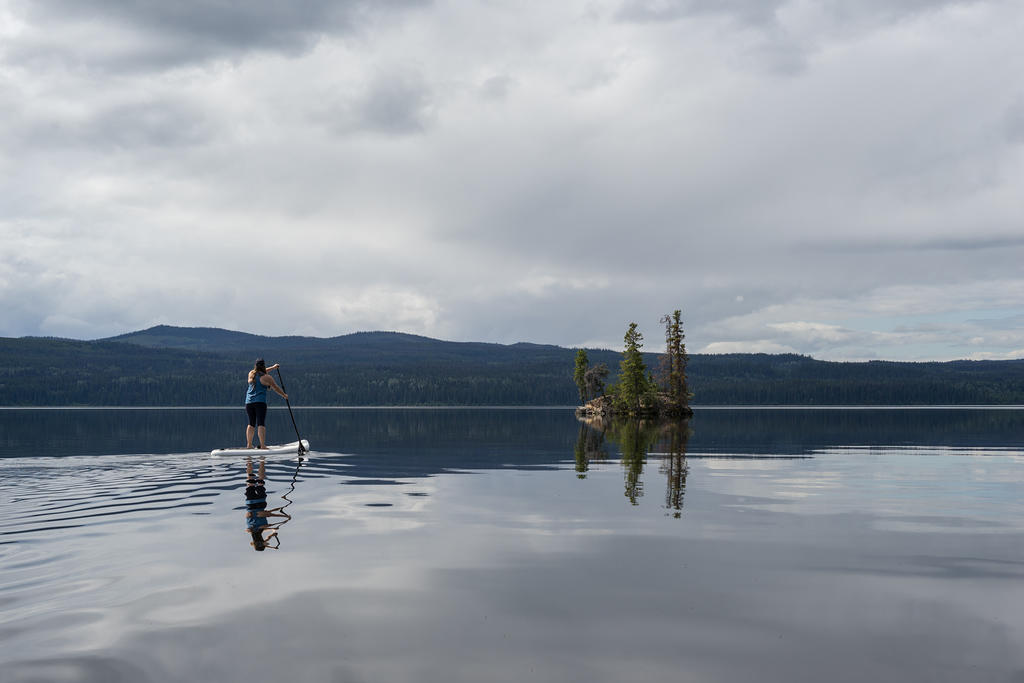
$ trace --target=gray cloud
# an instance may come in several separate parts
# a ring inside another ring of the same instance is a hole
[[[420,71],[413,67],[373,67],[356,82],[332,83],[325,87],[323,97],[318,101],[299,106],[298,110],[307,115],[311,122],[341,136],[369,133],[387,137],[398,137],[423,133],[429,128],[435,119],[439,96],[434,87]]]
[[[977,236],[970,235],[970,227],[965,225],[963,236],[925,237],[909,239],[896,235],[888,239],[874,238],[867,240],[830,240],[822,239],[812,245],[808,245],[809,249],[834,252],[911,252],[920,253],[934,250],[956,252],[1013,248],[1014,249],[1024,247],[1024,235],[1007,234],[1003,235],[993,234]]]
[[[168,68],[223,57],[233,58],[254,51],[271,51],[297,55],[309,50],[322,36],[355,31],[376,14],[425,6],[431,0],[386,0],[379,2],[364,0],[314,0],[302,3],[301,8],[271,0],[254,0],[241,3],[228,3],[217,0],[184,0],[180,2],[97,0],[28,0],[14,4],[17,11],[33,25],[48,27],[48,32],[9,51],[9,58],[16,62],[43,64],[54,61],[117,70]],[[59,40],[62,29],[78,40],[65,42],[49,39],[54,33]]]
[[[428,124],[432,99],[432,91],[420,75],[408,73],[400,73],[377,78],[355,104],[353,111],[353,123],[358,128],[382,133],[398,135],[423,132]]]
[[[755,31],[757,39],[746,38],[740,51],[748,68],[760,69],[772,74],[791,76],[802,72],[807,66],[807,60],[825,45],[849,40],[854,36],[889,27],[897,23],[950,8],[976,4],[986,4],[986,0],[867,0],[860,2],[848,2],[844,0],[821,0],[817,2],[800,4],[784,0],[624,0],[613,13],[615,20],[628,23],[651,24],[680,24],[704,21],[725,22],[725,26],[718,30],[722,33]],[[806,31],[807,25],[813,25],[813,32]]]
[[[1008,140],[1016,144],[1024,144],[1024,95],[1023,97],[1010,105],[1007,109],[1004,116],[1004,129]]]
[[[710,15],[729,17],[742,24],[761,25],[776,25],[778,13],[791,4],[786,0],[625,0],[616,12],[616,18],[623,21],[648,22],[663,22]],[[854,3],[837,0],[824,0],[813,4],[816,11],[829,18],[834,24],[848,26],[866,21],[877,24],[924,12],[932,11],[953,5],[965,4],[963,0],[864,0]]]
[[[515,84],[515,80],[507,75],[498,75],[487,78],[480,87],[480,94],[482,98],[490,100],[501,100],[506,97]]]
[[[968,321],[971,324],[987,330],[1010,331],[1019,331],[1024,328],[1024,314],[1011,316],[990,318],[982,318],[972,319]]]
[[[650,22],[676,21],[684,18],[705,15],[718,15],[732,17],[744,23],[762,24],[771,23],[777,10],[785,4],[784,0],[626,0],[616,13],[616,18],[623,21]]]
[[[27,144],[37,149],[51,147],[76,147],[88,149],[130,149],[136,152],[149,148],[177,148],[198,145],[210,140],[215,133],[214,125],[201,110],[184,102],[172,100],[158,101],[152,100],[117,104],[81,115],[43,117],[37,116],[23,122],[20,144]]]
[[[195,145],[208,141],[214,134],[201,112],[182,103],[173,102],[148,102],[132,103],[111,108],[90,122],[87,134],[100,141],[107,140],[116,146],[135,149],[148,146],[167,147],[178,147]]]

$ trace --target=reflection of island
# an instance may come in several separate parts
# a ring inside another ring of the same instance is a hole
[[[600,417],[581,418],[582,425],[576,448],[576,472],[587,472],[590,444],[597,444],[596,450],[604,455],[603,447],[605,439],[618,445],[622,455],[621,463],[624,469],[625,487],[624,494],[632,505],[637,505],[644,492],[644,485],[642,480],[643,468],[649,454],[656,445],[660,445],[658,456],[663,458],[659,470],[667,476],[665,507],[673,517],[681,517],[688,467],[686,461],[686,448],[690,433],[688,420],[679,420],[607,419]]]

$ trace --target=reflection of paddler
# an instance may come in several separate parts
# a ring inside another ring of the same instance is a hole
[[[280,545],[280,540],[276,528],[281,522],[270,524],[268,517],[280,517],[290,519],[289,514],[281,512],[281,508],[267,509],[267,497],[265,485],[265,461],[261,458],[258,468],[258,474],[254,476],[252,461],[250,457],[247,461],[247,473],[245,493],[246,501],[246,525],[252,539],[250,543],[256,551],[262,551],[267,548],[278,549]],[[272,538],[277,541],[276,545],[268,545]]]

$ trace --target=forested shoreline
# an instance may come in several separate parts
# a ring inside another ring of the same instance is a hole
[[[263,337],[208,328],[161,327],[106,340],[84,341],[42,338],[0,338],[0,406],[232,406],[242,403],[245,375],[258,355],[281,364],[294,405],[350,406],[439,405],[577,405],[580,399],[573,378],[574,349],[547,345],[450,342],[390,332],[361,333],[328,339],[301,337]],[[915,405],[1024,404],[1024,360],[928,362],[829,362],[792,354],[692,354],[687,372],[694,405]],[[616,368],[622,355],[616,351],[588,349],[589,360]],[[658,365],[658,353],[643,354],[649,367]]]

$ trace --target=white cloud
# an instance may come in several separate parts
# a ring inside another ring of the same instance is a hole
[[[978,352],[967,355],[967,360],[1012,360],[1024,358],[1024,347],[1007,352]]]
[[[699,350],[700,353],[717,354],[742,353],[766,353],[770,354],[787,353],[798,353],[797,349],[768,340],[750,340],[748,341],[716,342],[707,345]]]
[[[328,295],[319,294],[323,315],[339,327],[360,330],[378,329],[383,314],[393,324],[385,329],[412,329],[432,330],[436,325],[440,310],[438,302],[414,290],[391,289],[374,286],[333,292]]]
[[[844,330],[840,326],[827,324],[802,321],[794,322],[770,323],[768,327],[793,337],[800,338],[808,341],[830,343],[841,343],[849,341],[854,334],[848,330]]]
[[[880,287],[851,295],[847,298],[795,298],[784,304],[773,304],[739,315],[724,318],[710,325],[707,334],[730,340],[724,348],[741,348],[745,345],[768,343],[824,358],[856,360],[879,357],[919,360],[932,358],[944,360],[977,356],[977,347],[983,346],[995,357],[1011,357],[1024,341],[1024,327],[1020,311],[1024,311],[1024,280],[1003,280],[962,284]],[[990,318],[977,318],[976,313],[987,310],[1017,311],[1017,315],[1003,314]],[[713,341],[699,349],[714,353],[724,347]]]
[[[535,297],[549,297],[565,290],[590,292],[595,296],[601,296],[603,290],[609,286],[609,281],[607,277],[596,277],[584,278],[544,273],[537,273],[515,282],[512,288]]]

